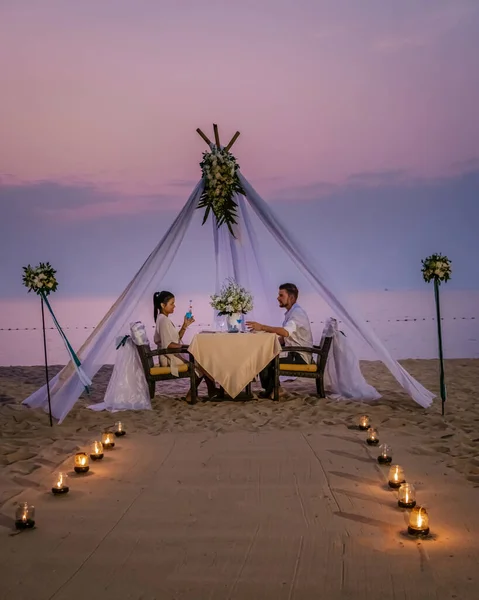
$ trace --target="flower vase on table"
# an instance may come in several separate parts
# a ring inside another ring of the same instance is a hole
[[[242,315],[239,313],[234,313],[227,316],[228,332],[229,333],[235,333],[240,332],[241,328]]]

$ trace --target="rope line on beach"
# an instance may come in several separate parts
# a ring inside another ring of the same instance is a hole
[[[381,323],[386,322],[390,323],[397,322],[413,322],[436,321],[436,318],[432,317],[430,318],[408,318],[400,319],[374,320],[367,319],[366,323]],[[42,329],[39,327],[35,327],[31,328],[0,328],[0,331],[37,331]],[[76,327],[63,327],[64,330],[94,330],[95,326],[78,326]],[[456,317],[448,318],[442,317],[440,321],[461,320],[476,320],[476,317]],[[200,323],[197,327],[211,327],[211,324],[207,323],[202,324]],[[45,327],[49,330],[54,330],[56,327]],[[324,324],[325,320],[318,323]],[[311,320],[311,324],[315,324],[315,322]],[[152,326],[152,330],[156,327]]]

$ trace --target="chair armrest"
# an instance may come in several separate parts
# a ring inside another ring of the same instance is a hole
[[[183,353],[188,351],[189,346],[185,345],[183,345],[179,348],[156,349],[150,349],[147,353],[147,355],[151,357],[156,356],[176,354]]]
[[[322,351],[320,347],[316,346],[311,347],[293,346],[281,346],[282,350],[282,352],[286,352],[291,353],[301,352],[313,354],[321,354]]]

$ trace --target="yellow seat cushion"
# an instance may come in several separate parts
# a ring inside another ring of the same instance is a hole
[[[162,366],[157,366],[150,368],[150,375],[154,376],[163,375],[170,375],[171,373],[171,369],[170,367]],[[188,371],[188,365],[184,364],[186,365],[179,365],[177,368],[179,373],[183,373]]]
[[[301,372],[305,372],[309,373],[313,372],[317,372],[317,364],[301,364],[291,363],[293,364],[285,363],[280,363],[280,370],[288,371]]]

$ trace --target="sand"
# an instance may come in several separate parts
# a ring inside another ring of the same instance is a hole
[[[279,403],[264,400],[203,402],[190,406],[182,400],[186,392],[186,382],[166,382],[158,384],[152,412],[96,413],[85,408],[93,401],[101,401],[112,369],[104,367],[95,379],[95,390],[91,399],[81,399],[62,425],[50,428],[47,414],[21,406],[20,402],[43,383],[43,367],[0,367],[0,516],[0,534],[5,535],[11,530],[11,513],[16,501],[29,492],[43,497],[54,470],[62,463],[69,465],[73,453],[98,437],[100,430],[119,419],[128,428],[128,445],[136,438],[142,447],[162,445],[165,439],[174,439],[176,444],[192,443],[201,448],[201,440],[240,439],[261,434],[299,440],[291,444],[291,451],[296,454],[306,436],[317,436],[318,460],[323,462],[329,451],[320,445],[329,439],[338,439],[335,451],[338,463],[332,473],[339,477],[356,453],[354,443],[359,442],[364,452],[363,435],[352,428],[360,414],[366,413],[379,429],[381,441],[391,443],[394,456],[417,471],[420,486],[427,487],[417,465],[423,465],[422,472],[429,466],[437,489],[441,489],[444,496],[454,497],[454,489],[459,485],[465,512],[475,506],[479,484],[479,404],[476,400],[479,383],[479,360],[446,360],[446,377],[449,395],[444,419],[440,413],[440,401],[425,411],[408,398],[380,363],[368,362],[362,364],[364,375],[383,395],[383,399],[368,404],[342,400],[318,399],[314,393],[314,383],[305,379],[284,384],[285,394]],[[401,363],[431,391],[438,393],[438,361],[410,360]],[[251,479],[247,472],[254,460],[250,455],[245,463],[238,463],[235,477]],[[340,511],[343,519],[371,519],[371,514],[348,511],[347,504]],[[349,478],[357,488],[359,481],[353,471],[339,480],[344,493]],[[125,475],[116,474],[116,484],[126,485]],[[358,489],[348,491],[348,502],[358,494]],[[164,593],[151,598],[184,597]],[[232,445],[223,441],[226,447],[217,452],[229,452]],[[197,461],[197,450],[193,450],[191,461]],[[82,510],[90,511],[82,497]],[[284,597],[273,590],[270,597]],[[278,472],[288,460],[283,457]],[[13,593],[8,598],[23,598]],[[442,511],[447,515],[447,508],[442,504]],[[146,484],[140,478],[136,485]],[[124,597],[144,597],[138,594]]]

